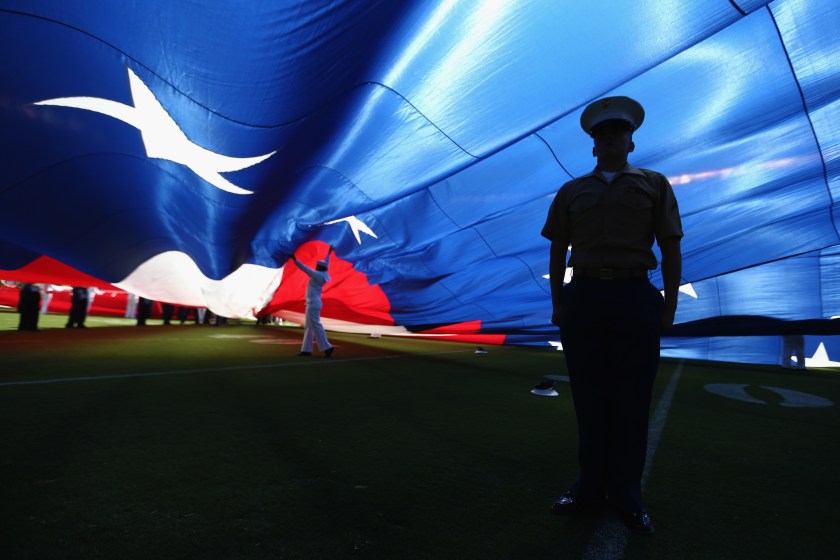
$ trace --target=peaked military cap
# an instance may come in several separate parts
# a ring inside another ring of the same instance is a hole
[[[599,126],[613,122],[624,125],[632,132],[640,127],[644,119],[645,113],[641,104],[631,98],[624,96],[612,96],[597,100],[587,106],[581,115],[580,122],[582,129],[592,137]]]

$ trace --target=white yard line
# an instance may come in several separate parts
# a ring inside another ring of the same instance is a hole
[[[397,359],[416,356],[423,356],[470,352],[475,352],[471,350],[455,350],[439,352],[419,353],[350,358],[336,358],[326,359],[316,356],[293,362],[289,361],[266,364],[180,370],[176,370],[122,374],[109,374],[86,376],[0,382],[0,387],[12,386],[78,382],[150,377],[232,371],[279,368],[299,367],[304,366],[309,368],[319,365],[336,365],[344,363],[376,360]]]
[[[583,560],[617,560],[623,558],[630,532],[623,524],[615,513],[611,512],[603,515],[588,547],[583,556]],[[645,467],[643,472],[641,484],[643,492],[651,469],[654,456],[659,444],[678,381],[681,375],[684,361],[680,361],[677,365],[671,378],[657,405],[650,423]]]

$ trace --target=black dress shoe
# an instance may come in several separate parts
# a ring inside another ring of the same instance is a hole
[[[335,348],[331,347],[326,350],[325,350],[324,354],[326,358],[330,358]]]
[[[622,521],[631,532],[642,535],[651,535],[655,532],[650,517],[645,511],[637,513],[629,514],[621,514]]]
[[[310,352],[301,352],[296,355],[298,356],[310,356],[313,354]]]

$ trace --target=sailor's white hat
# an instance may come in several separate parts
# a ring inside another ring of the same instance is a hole
[[[591,136],[598,126],[610,122],[617,122],[625,124],[631,132],[639,128],[644,120],[645,112],[641,104],[631,98],[624,96],[613,96],[596,100],[585,108],[580,118],[580,124],[583,130]]]

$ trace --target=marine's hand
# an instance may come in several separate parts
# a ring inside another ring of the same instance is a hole
[[[563,308],[559,306],[555,306],[553,310],[551,322],[556,326],[560,328],[562,320]]]
[[[668,309],[667,307],[663,311],[661,317],[661,325],[664,331],[672,327],[675,319],[675,313],[676,309]]]

